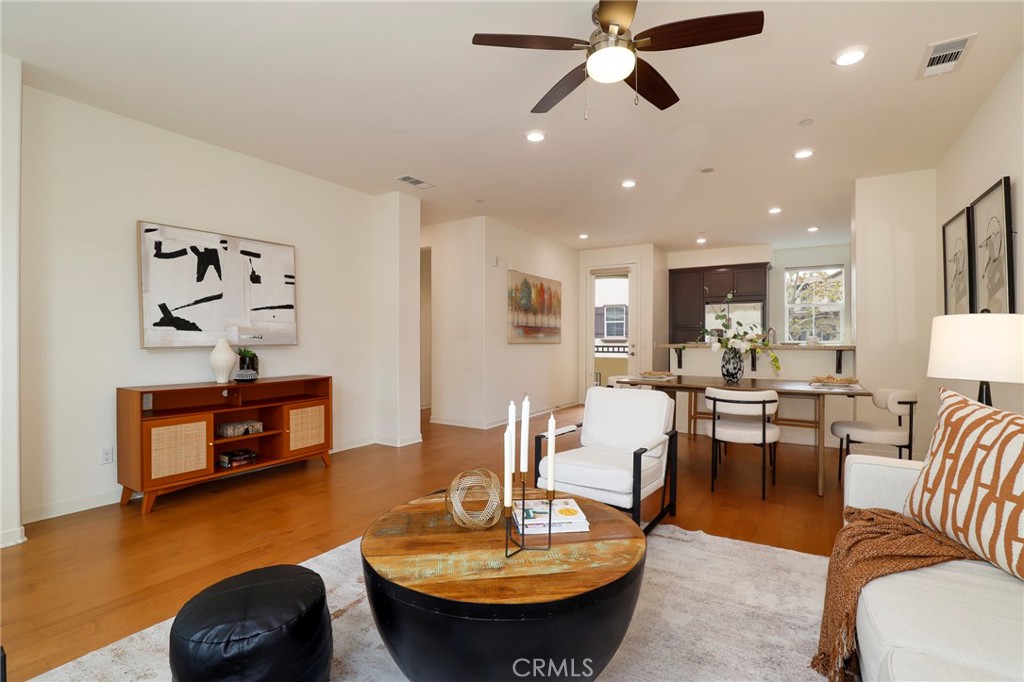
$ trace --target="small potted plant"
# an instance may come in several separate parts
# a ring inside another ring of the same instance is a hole
[[[239,369],[235,377],[235,381],[254,381],[258,378],[259,362],[257,354],[250,349],[242,347],[237,349],[237,353],[239,357]]]

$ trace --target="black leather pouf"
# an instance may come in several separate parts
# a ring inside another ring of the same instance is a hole
[[[254,570],[225,579],[205,589],[188,601],[176,616],[171,629],[169,654],[172,676],[180,682],[243,681],[303,681],[316,682],[328,680],[332,658],[333,640],[324,582],[318,574],[301,566],[277,565]]]

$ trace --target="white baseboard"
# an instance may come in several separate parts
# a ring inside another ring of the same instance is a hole
[[[457,420],[453,420],[447,419],[442,416],[438,416],[432,415],[430,419],[430,424],[435,424],[467,428],[480,429],[488,428],[476,423],[470,423]]]
[[[57,501],[23,510],[23,522],[28,523],[43,520],[120,502],[121,486],[104,493]]]
[[[6,547],[22,543],[27,540],[24,530],[24,526],[19,526],[16,528],[7,530],[0,533],[0,547]]]

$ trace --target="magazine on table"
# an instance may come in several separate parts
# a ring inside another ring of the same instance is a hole
[[[550,510],[551,514],[551,533],[580,532],[589,531],[590,527],[584,512],[573,499],[556,499],[551,502]],[[525,526],[525,534],[539,534],[548,532],[549,512],[549,506],[547,500],[526,500],[525,513],[522,500],[514,500],[513,505],[513,516],[518,530],[522,533]]]

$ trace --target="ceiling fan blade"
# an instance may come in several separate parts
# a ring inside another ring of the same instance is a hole
[[[618,35],[622,34],[629,29],[635,14],[637,4],[637,0],[600,0],[596,9],[595,14],[603,32],[608,33],[610,25],[615,24],[619,25]]]
[[[511,34],[486,34],[478,33],[473,36],[472,43],[478,45],[532,49],[565,50],[579,49],[589,47],[589,42],[584,40],[565,37]]]
[[[638,58],[634,71],[624,81],[641,96],[660,110],[665,110],[679,101],[679,97],[659,72],[644,59]]]
[[[549,111],[576,88],[586,80],[586,67],[585,63],[576,67],[568,73],[552,88],[544,96],[531,111],[533,113],[545,113]]]
[[[747,12],[710,16],[684,20],[662,25],[644,31],[633,38],[637,50],[652,51],[670,50],[713,43],[759,34],[763,31],[764,15],[762,11]]]

